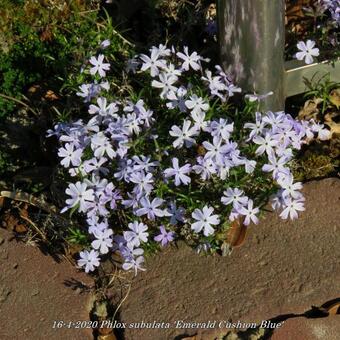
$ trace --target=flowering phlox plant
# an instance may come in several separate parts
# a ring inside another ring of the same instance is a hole
[[[339,53],[338,49],[339,43],[340,33],[339,29],[340,25],[340,0],[316,0],[309,3],[311,4],[301,7],[305,15],[305,19],[302,30],[296,30],[295,24],[289,29],[290,35],[295,34],[297,39],[295,52],[292,56],[299,60],[303,60],[307,64],[313,63],[315,58],[322,57],[319,59],[328,60],[335,60],[339,58]],[[289,43],[288,42],[287,47],[289,51],[294,44]],[[300,32],[305,32],[301,36]]]
[[[263,97],[253,95],[243,110],[239,111],[231,108],[230,97],[241,92],[219,65],[212,72],[203,66],[209,61],[186,47],[178,51],[162,44],[128,61],[127,68],[140,92],[124,98],[115,97],[105,78],[111,67],[108,59],[102,54],[91,57],[88,69],[84,71],[94,78],[90,84],[81,84],[79,94],[88,105],[87,119],[68,123],[59,123],[48,135],[56,135],[60,143],[59,154],[61,166],[68,172],[69,182],[66,192],[67,198],[62,212],[77,211],[83,215],[91,246],[81,252],[78,264],[88,272],[99,266],[100,260],[112,252],[119,252],[123,260],[122,269],[135,271],[144,270],[144,251],[152,246],[164,247],[179,238],[190,239],[199,251],[203,249],[219,250],[230,223],[236,219],[241,219],[245,225],[257,224],[263,207],[270,197],[273,209],[278,210],[283,219],[295,219],[304,208],[304,198],[301,192],[302,184],[295,182],[289,166],[296,152],[305,143],[317,135],[322,139],[328,138],[328,131],[323,126],[312,121],[297,121],[284,112],[255,112],[256,103]]]

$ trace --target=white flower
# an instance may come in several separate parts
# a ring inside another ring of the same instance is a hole
[[[212,121],[210,125],[210,132],[212,136],[218,136],[222,137],[222,138],[227,141],[228,139],[229,141],[230,135],[233,131],[234,127],[234,123],[233,122],[229,124],[227,120],[222,118],[221,118],[217,121]]]
[[[208,121],[205,120],[206,114],[206,113],[202,111],[200,112],[194,112],[192,111],[190,115],[194,122],[194,126],[198,128],[197,129],[206,131],[206,130],[208,126]]]
[[[223,165],[225,156],[230,150],[230,146],[227,144],[222,144],[223,141],[221,137],[217,136],[216,136],[214,137],[213,138],[213,143],[207,142],[209,141],[204,141],[202,144],[203,146],[207,151],[205,155],[205,158],[210,158],[219,165]]]
[[[99,255],[97,251],[93,250],[89,251],[86,250],[79,253],[80,257],[81,258],[77,261],[78,265],[78,266],[83,267],[85,266],[85,272],[87,273],[90,271],[94,271],[96,266],[97,268],[100,264],[99,258],[98,255]]]
[[[254,94],[246,94],[245,97],[247,99],[251,102],[264,100],[265,99],[269,96],[273,95],[273,91],[271,91],[267,93],[260,95],[262,94],[258,94],[254,92]]]
[[[168,215],[169,213],[170,219],[170,224],[175,225],[179,222],[184,222],[185,220],[184,216],[185,214],[185,209],[182,207],[178,207],[177,209],[176,202],[171,202],[169,207],[167,210]]]
[[[94,191],[91,189],[87,189],[87,184],[79,181],[74,184],[75,183],[70,183],[68,188],[66,190],[66,194],[72,197],[66,200],[67,207],[63,208],[61,211],[62,213],[71,208],[76,206],[79,202],[79,207],[78,211],[81,212],[86,212],[88,207],[88,202],[93,202],[94,200]]]
[[[107,99],[103,97],[99,97],[97,100],[97,102],[98,106],[91,104],[88,111],[91,114],[99,114],[99,115],[104,117],[108,115],[112,116],[115,114],[114,113],[118,112],[118,108],[116,103],[109,103],[111,104],[107,105]]]
[[[190,99],[185,101],[185,104],[187,108],[191,110],[191,113],[201,113],[202,111],[206,112],[209,108],[209,104],[205,102],[203,98],[202,97],[198,97],[195,93],[194,95],[190,96]]]
[[[191,224],[191,229],[198,233],[203,229],[203,233],[206,237],[207,236],[214,234],[214,229],[211,225],[217,225],[221,222],[218,215],[212,215],[214,209],[212,207],[204,206],[202,210],[196,208],[192,214],[192,217],[198,221]]]
[[[177,137],[177,139],[173,142],[173,146],[176,148],[181,148],[184,143],[186,147],[189,147],[195,144],[195,139],[191,137],[198,135],[199,131],[196,126],[190,127],[191,123],[189,120],[185,120],[183,123],[182,131],[177,125],[172,126],[172,127],[169,133],[172,137]]]
[[[322,124],[313,122],[313,123],[311,126],[311,130],[316,133],[318,133],[318,139],[323,140],[321,141],[328,140],[331,138],[331,133],[328,129],[324,128],[324,125]]]
[[[253,138],[253,142],[258,145],[261,145],[257,148],[256,153],[257,155],[261,155],[265,152],[268,154],[273,151],[273,147],[277,146],[278,145],[278,141],[273,139],[272,135],[271,135],[268,133],[266,133],[264,138],[260,136],[256,136]]]
[[[131,174],[130,178],[130,181],[136,184],[134,192],[138,195],[139,195],[143,193],[149,193],[152,191],[153,187],[152,183],[154,182],[152,173],[149,173],[145,174],[144,171],[139,171]]]
[[[311,40],[307,40],[307,42],[306,43],[302,41],[298,42],[297,47],[301,52],[297,52],[295,56],[298,60],[302,60],[305,59],[305,63],[308,64],[309,64],[313,63],[313,56],[315,57],[319,56],[319,50],[318,48],[314,48],[315,44],[315,42]]]
[[[184,70],[188,71],[190,67],[194,70],[197,71],[200,69],[201,69],[200,60],[201,60],[201,56],[198,55],[197,52],[194,52],[190,55],[189,56],[188,48],[186,45],[184,48],[184,53],[180,52],[177,52],[177,56],[181,59],[183,60],[182,67]]]
[[[298,216],[298,211],[303,211],[305,210],[303,200],[304,202],[304,198],[302,197],[301,197],[297,200],[293,200],[289,197],[290,198],[285,199],[283,204],[284,208],[280,215],[281,218],[283,219],[287,219],[288,217],[289,216],[292,220],[297,218]]]
[[[159,81],[157,80],[153,80],[151,84],[151,86],[157,88],[162,89],[162,91],[160,95],[161,98],[165,98],[169,91],[176,91],[177,89],[173,84],[178,80],[177,76],[171,75],[165,74],[167,73],[161,72],[163,73],[159,74]]]
[[[151,50],[151,55],[150,57],[144,54],[140,55],[140,58],[143,62],[141,69],[143,71],[150,69],[150,73],[153,78],[159,74],[159,69],[164,69],[166,68],[166,64],[164,59],[159,59],[160,55],[159,49],[155,48]]]
[[[269,152],[268,157],[269,163],[262,166],[262,171],[267,172],[272,172],[273,174],[273,178],[276,179],[280,173],[288,173],[289,169],[284,166],[287,164],[287,157],[283,156],[278,159],[276,157],[274,151],[270,151],[272,152]]]
[[[224,205],[234,204],[233,205],[234,209],[235,208],[241,205],[242,206],[246,205],[248,201],[248,197],[244,195],[244,191],[237,188],[233,189],[232,188],[228,188],[227,190],[222,193],[226,196],[222,196],[221,201]]]
[[[260,135],[263,131],[265,127],[265,123],[262,119],[262,117],[261,113],[257,112],[255,114],[255,123],[246,123],[244,124],[244,128],[249,129],[251,129],[251,131],[249,135],[249,140],[253,138],[255,136]]]
[[[174,64],[170,63],[166,66],[166,67],[165,71],[168,76],[174,76],[178,77],[181,76],[182,73],[180,69],[176,69]]]
[[[110,65],[109,63],[105,63],[103,62],[104,58],[104,55],[100,54],[97,58],[93,56],[91,57],[89,61],[93,66],[90,70],[90,74],[93,75],[94,75],[98,72],[101,77],[105,77],[106,76],[106,72],[104,71],[108,71],[110,69]]]
[[[73,166],[78,167],[81,163],[81,157],[83,152],[82,149],[78,149],[74,150],[74,144],[68,143],[66,143],[64,147],[65,148],[60,148],[58,151],[58,156],[63,158],[60,163],[62,165],[66,168],[70,167],[70,162]]]
[[[220,76],[216,76],[212,77],[212,73],[210,70],[206,70],[205,73],[206,73],[206,77],[201,77],[201,79],[209,83],[209,88],[212,96],[217,96],[222,97],[222,95],[218,92],[226,90],[226,85],[221,81],[221,77]]]
[[[164,203],[164,200],[157,197],[155,198],[150,202],[149,198],[145,197],[144,197],[140,200],[140,204],[142,207],[136,210],[136,215],[139,216],[147,215],[148,219],[151,220],[155,220],[156,216],[158,217],[162,217],[166,215],[167,213],[165,210],[157,208],[160,206]]]
[[[193,166],[193,170],[198,174],[200,174],[201,178],[205,181],[209,179],[211,175],[216,173],[217,171],[217,167],[216,162],[215,162],[210,158],[204,157],[199,157],[198,156],[197,161],[198,164]]]
[[[94,249],[98,250],[102,254],[107,254],[112,246],[112,240],[111,235],[112,237],[113,233],[112,229],[108,229],[102,230],[96,229],[92,232],[96,238],[91,244]]]
[[[136,256],[135,258],[131,257],[125,260],[124,264],[122,266],[123,269],[127,271],[132,269],[135,271],[135,275],[136,277],[137,273],[138,270],[145,271],[145,268],[142,267],[142,263],[143,264],[145,260],[143,256]],[[136,250],[140,248],[135,249]]]
[[[239,93],[243,90],[241,88],[234,85],[234,84],[231,83],[226,86],[227,93],[228,91],[228,96],[231,97],[235,94],[233,93]]]
[[[113,149],[112,145],[109,140],[103,133],[104,132],[100,132],[95,135],[92,136],[91,141],[91,148],[94,152],[95,157],[100,158],[104,157],[105,152],[109,157],[111,159],[115,157],[116,157],[116,153]]]
[[[249,198],[247,205],[247,207],[241,206],[243,207],[237,207],[236,209],[240,214],[245,216],[244,225],[249,225],[251,221],[256,224],[258,223],[258,219],[256,215],[259,211],[259,208],[253,208],[253,201],[250,199]]]
[[[160,55],[158,56],[163,56],[167,57],[171,55],[171,51],[170,49],[165,46],[167,45],[160,44],[158,47],[158,48],[154,46],[152,46],[151,50],[150,48],[150,52],[154,51],[158,54]]]
[[[107,40],[102,41],[100,45],[100,48],[104,49],[108,47],[108,45],[109,47],[111,43],[110,40],[106,39]]]
[[[302,189],[302,184],[303,183],[299,182],[294,183],[294,180],[292,174],[288,173],[280,173],[277,180],[278,184],[284,189],[282,193],[282,197],[285,197],[289,196],[296,199],[300,198],[301,196],[300,190]]]
[[[128,247],[132,249],[132,248],[140,246],[141,242],[145,242],[145,244],[148,240],[149,233],[147,232],[148,228],[144,223],[140,223],[137,221],[132,222],[134,223],[129,223],[128,225],[129,231],[124,231],[124,237],[127,242]]]
[[[188,164],[183,165],[185,166],[179,167],[179,163],[178,158],[173,158],[172,161],[173,168],[169,168],[164,171],[164,174],[166,178],[170,177],[175,176],[175,185],[178,186],[182,183],[185,185],[189,184],[191,182],[191,178],[185,174],[190,173],[192,167]]]
[[[186,112],[187,109],[185,103],[185,99],[184,99],[187,93],[187,89],[183,86],[181,86],[175,91],[169,91],[167,94],[167,99],[169,99],[171,101],[165,104],[170,109],[174,109],[178,107],[181,112]]]

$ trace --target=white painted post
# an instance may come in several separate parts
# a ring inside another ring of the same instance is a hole
[[[219,38],[222,64],[225,70],[231,74],[234,78],[236,83],[245,91],[250,92],[256,92],[262,94],[273,91],[274,95],[268,97],[262,104],[262,109],[271,110],[284,110],[285,93],[284,76],[285,78],[284,57],[285,29],[284,15],[285,15],[285,0],[218,0],[218,12]]]

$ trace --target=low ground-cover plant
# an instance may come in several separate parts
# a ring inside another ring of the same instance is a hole
[[[296,151],[316,136],[323,140],[329,138],[329,132],[324,126],[313,121],[297,121],[284,112],[256,112],[258,102],[264,96],[246,95],[246,104],[241,110],[231,106],[229,98],[241,92],[219,65],[213,72],[204,67],[208,60],[185,47],[179,50],[160,45],[151,48],[148,54],[142,54],[128,61],[127,68],[133,80],[129,96],[118,96],[119,91],[112,91],[105,78],[112,66],[104,50],[90,58],[88,66],[81,72],[92,80],[80,85],[78,94],[88,105],[88,119],[67,123],[58,123],[48,136],[56,135],[61,145],[58,152],[62,165],[69,174],[66,204],[62,211],[78,212],[85,217],[84,222],[91,246],[81,252],[78,265],[84,267],[86,272],[93,271],[100,263],[100,258],[108,257],[111,251],[119,251],[123,260],[123,270],[143,270],[144,252],[167,245],[177,239],[184,239],[200,249],[219,251],[231,222],[237,219],[246,225],[258,223],[261,212],[270,198],[273,209],[279,211],[282,219],[297,218],[299,212],[304,210],[304,198],[301,192],[302,184],[294,181],[290,167]]]
[[[88,52],[99,46],[99,42],[103,40],[103,35],[111,40],[110,53],[125,52],[129,47],[113,27],[111,20],[100,8],[100,1],[66,1],[62,0],[52,1],[13,1],[5,0],[1,2],[0,15],[0,118],[5,116],[12,112],[17,103],[14,99],[22,99],[29,94],[32,85],[41,87],[46,91],[51,90],[58,94],[68,94],[67,90],[73,86],[75,77],[79,76],[78,69],[88,59]],[[36,101],[38,106],[41,98]]]
[[[300,60],[304,60],[306,64],[311,64],[316,56],[323,60],[336,60],[340,55],[338,50],[340,35],[340,0],[311,0],[309,1],[301,1],[297,3],[293,1],[288,4],[288,10],[286,35],[286,59],[291,59],[294,57]]]

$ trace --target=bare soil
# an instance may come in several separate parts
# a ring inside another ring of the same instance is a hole
[[[134,280],[130,293],[120,311],[121,321],[126,323],[139,322],[170,322],[171,329],[124,329],[124,340],[154,340],[177,339],[196,334],[198,339],[210,340],[228,332],[224,329],[207,330],[201,329],[174,329],[176,321],[196,322],[225,321],[259,322],[285,314],[299,314],[311,309],[311,306],[320,306],[329,300],[340,298],[340,270],[339,266],[340,252],[340,179],[334,178],[306,183],[304,190],[306,201],[306,210],[297,221],[283,221],[274,213],[268,213],[259,225],[250,227],[245,244],[239,248],[235,248],[229,257],[198,255],[184,244],[180,244],[178,249],[170,248],[147,260],[147,272],[140,273]],[[318,319],[318,331],[298,332],[303,328],[296,328],[295,338],[287,333],[277,334],[276,340],[335,339],[334,334],[340,334],[340,316],[333,316],[339,320],[335,329],[327,326],[330,322],[328,318]],[[291,319],[284,321],[287,325],[302,322],[313,322],[304,318]],[[320,338],[320,333],[329,335]],[[284,323],[280,331],[285,329]],[[333,334],[332,338],[327,331]]]
[[[75,325],[71,327],[53,328],[54,322],[63,321],[67,324],[71,321],[79,321],[89,320],[89,314],[91,295],[84,291],[84,287],[93,285],[92,279],[78,270],[68,262],[56,262],[49,256],[44,255],[38,248],[16,241],[10,232],[0,229],[0,339],[5,340],[13,339],[22,340],[59,339],[72,340],[82,340],[93,339],[92,331],[88,329],[75,329]]]
[[[340,180],[335,178],[306,183],[304,190],[306,197],[306,210],[297,221],[283,221],[274,213],[268,213],[258,226],[250,226],[245,245],[235,248],[228,257],[199,255],[185,244],[179,243],[177,248],[168,248],[147,260],[147,271],[138,275],[134,280],[131,290],[119,311],[120,321],[125,323],[170,322],[171,329],[123,329],[123,340],[173,340],[195,335],[196,340],[274,339],[279,340],[336,340],[340,331],[339,315],[322,318],[307,318],[302,314],[333,299],[340,299],[340,271],[339,267],[340,251]],[[66,322],[88,320],[92,296],[83,289],[93,285],[92,278],[78,271],[68,262],[57,263],[49,256],[44,255],[38,248],[16,241],[8,231],[0,228],[0,339],[38,340],[43,339],[84,340],[93,338],[91,330],[62,327],[58,329],[53,328],[54,321],[62,320]],[[266,333],[247,331],[238,335],[223,326],[218,328],[219,321],[257,323],[273,318],[284,321],[281,328]],[[175,322],[209,322],[217,321],[214,329],[175,328]]]

